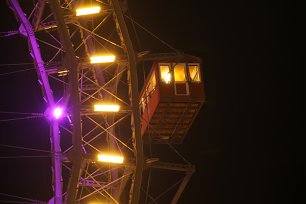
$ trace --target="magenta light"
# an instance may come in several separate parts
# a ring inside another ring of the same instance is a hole
[[[59,107],[57,107],[53,109],[53,117],[56,119],[58,119],[62,116],[63,112],[63,108]]]

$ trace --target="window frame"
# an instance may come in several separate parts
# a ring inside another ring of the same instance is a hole
[[[189,79],[188,81],[189,77],[187,67],[187,63],[183,62],[178,62],[180,63],[172,63],[173,82],[174,84],[174,92],[176,96],[186,96],[190,95],[189,84]],[[185,80],[186,81],[176,81],[175,78],[175,66],[178,64],[182,64],[184,68]],[[180,94],[178,93],[176,84],[185,84],[186,89],[186,93],[184,94]]]
[[[202,79],[200,67],[200,63],[187,63],[188,71],[188,81],[192,83],[201,83],[202,81]],[[192,80],[191,76],[190,75],[190,66],[195,66],[195,64],[198,68],[198,71],[199,81]]]

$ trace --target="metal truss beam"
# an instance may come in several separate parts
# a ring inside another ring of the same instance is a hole
[[[143,145],[141,133],[140,121],[139,102],[138,104],[139,98],[138,87],[137,70],[137,66],[136,57],[131,39],[130,38],[124,19],[121,8],[119,4],[118,0],[110,0],[114,10],[114,16],[115,20],[117,29],[121,34],[122,42],[126,48],[129,64],[129,71],[128,76],[130,79],[130,95],[132,110],[131,126],[132,128],[132,135],[134,146],[134,151],[136,159],[136,165],[135,172],[132,179],[132,184],[130,193],[130,197],[129,204],[138,204],[140,196],[141,185],[142,181],[142,175],[144,166],[143,151]]]
[[[81,171],[82,159],[82,147],[81,130],[80,107],[79,95],[78,84],[78,65],[76,57],[66,25],[64,19],[61,8],[57,0],[49,0],[57,24],[61,42],[65,51],[64,63],[67,68],[68,66],[69,74],[69,91],[71,111],[72,125],[72,146],[73,144],[72,152],[70,160],[72,161],[72,169],[70,178],[67,190],[67,204],[75,204],[80,175]]]
[[[171,204],[176,204],[178,201],[180,197],[188,183],[191,178],[192,174],[188,173],[187,173],[184,178],[179,187],[171,202]]]
[[[153,162],[147,165],[147,167],[159,169],[169,170],[180,171],[188,173],[194,173],[195,171],[195,166],[191,164],[180,164],[167,162],[155,161],[157,162]]]
[[[37,31],[40,25],[41,18],[45,7],[46,0],[39,0],[36,6],[33,20],[34,30]]]
[[[182,53],[173,52],[167,53],[153,53],[145,52],[141,52],[137,54],[137,60],[138,62],[145,61],[157,61],[166,59],[169,60],[174,59],[183,58],[187,56],[189,58],[193,57],[196,62],[201,62],[201,59],[197,57],[189,55]]]
[[[44,96],[48,105],[49,110],[53,109],[54,103],[53,93],[48,80],[48,75],[47,75],[45,66],[41,56],[40,50],[34,32],[33,28],[30,23],[26,17],[17,0],[10,0],[9,2],[12,9],[21,23],[20,29],[21,33],[27,37],[28,39],[31,52],[37,71],[38,78],[40,79],[41,84]],[[61,165],[61,153],[60,142],[59,127],[58,122],[53,120],[51,123],[51,146],[52,152],[53,176],[53,180],[54,198],[55,204],[62,204],[62,188]]]

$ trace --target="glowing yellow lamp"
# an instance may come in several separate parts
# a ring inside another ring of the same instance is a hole
[[[119,105],[111,104],[95,104],[94,107],[94,111],[99,112],[118,112],[120,108],[120,106]]]
[[[122,164],[124,160],[123,156],[114,155],[108,154],[99,154],[98,157],[98,161],[102,162],[113,163]]]
[[[82,16],[87,15],[96,14],[100,12],[101,8],[100,6],[96,6],[92,7],[89,7],[76,9],[76,16]]]
[[[92,64],[103,63],[107,63],[114,62],[116,57],[113,55],[106,55],[102,56],[94,56],[90,57],[90,63]]]

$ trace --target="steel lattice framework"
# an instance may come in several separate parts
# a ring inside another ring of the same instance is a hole
[[[117,0],[101,0],[97,1],[73,0],[40,0],[31,2],[14,0],[8,0],[8,4],[15,14],[17,19],[20,24],[19,33],[28,40],[30,53],[33,58],[42,92],[47,105],[46,116],[50,118],[50,131],[52,158],[53,185],[54,197],[48,202],[58,204],[65,203],[72,204],[93,201],[104,201],[108,203],[140,203],[143,196],[152,203],[158,203],[157,199],[165,193],[154,195],[150,194],[148,184],[147,191],[144,190],[143,173],[146,169],[160,169],[166,171],[183,172],[183,178],[177,183],[178,187],[170,203],[176,203],[195,169],[190,163],[180,164],[162,162],[157,158],[145,158],[140,130],[139,95],[137,73],[137,55],[134,50],[125,21],[124,14],[125,10],[124,3]],[[96,155],[104,151],[112,151],[125,155],[125,163],[118,165],[103,164],[96,161]],[[80,17],[75,16],[75,9],[87,2],[99,4],[102,8],[101,13],[90,16]],[[93,111],[93,104],[100,101],[120,103],[121,109],[116,113],[98,113]],[[115,62],[106,64],[90,64],[88,58],[97,52],[114,54],[118,57]],[[58,106],[62,107],[66,117],[60,120],[56,120],[51,117],[51,110]]]

